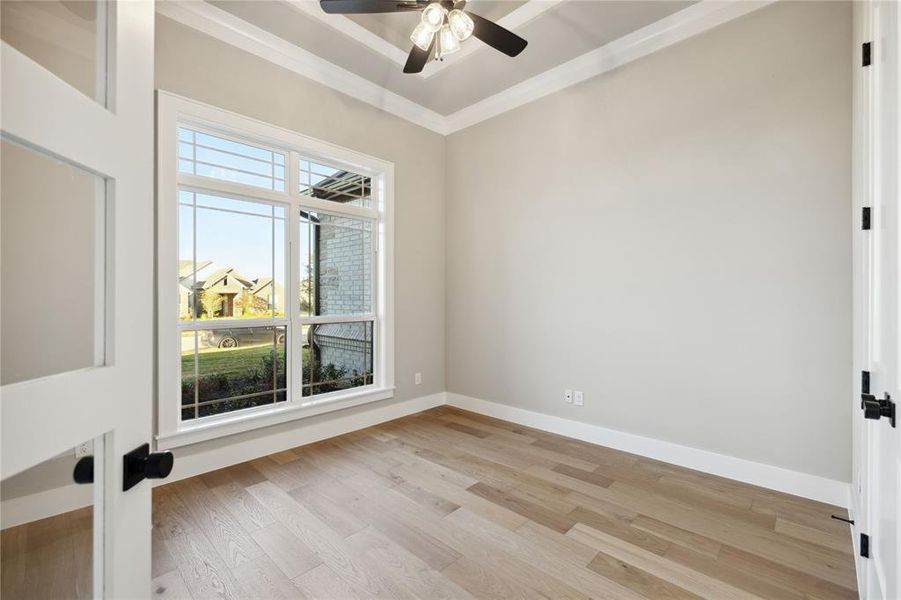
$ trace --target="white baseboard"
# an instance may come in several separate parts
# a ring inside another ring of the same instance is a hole
[[[292,448],[326,439],[375,425],[445,404],[445,392],[433,394],[391,404],[375,403],[366,410],[356,411],[339,411],[329,416],[291,422],[291,427],[278,427],[278,432],[230,443],[224,439],[208,442],[208,449],[202,443],[194,447],[187,447],[175,451],[176,457],[174,470],[168,479],[154,481],[154,485],[162,485]],[[0,503],[0,530],[88,506],[92,501],[92,486],[83,486],[72,483],[56,488],[6,500]]]
[[[447,404],[452,406],[526,426],[631,453],[734,480],[842,507],[847,507],[849,498],[849,487],[848,483],[717,453],[562,418],[494,402],[469,397],[447,392]]]
[[[367,410],[346,413],[339,411],[329,418],[295,422],[291,426],[263,436],[232,441],[208,442],[209,446],[188,447],[176,452],[175,468],[169,478],[154,483],[159,485],[190,477],[292,448],[330,438],[446,404],[515,423],[739,481],[847,508],[849,501],[849,484],[834,480],[659,440],[448,392],[439,393],[385,405],[377,403]],[[91,500],[90,487],[71,484],[58,488],[6,500],[0,504],[0,525],[2,529],[87,506]]]

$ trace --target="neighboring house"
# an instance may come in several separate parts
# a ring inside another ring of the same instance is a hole
[[[201,294],[214,294],[218,295],[220,302],[217,316],[224,317],[240,316],[235,314],[235,300],[237,296],[253,287],[253,282],[231,267],[216,269],[202,281],[197,281],[194,287],[196,294],[198,309],[202,310],[201,299]]]
[[[284,288],[277,283],[273,283],[272,277],[262,277],[255,280],[250,290],[251,294],[265,302],[265,306],[270,309],[275,307],[277,312],[284,312]]]
[[[193,301],[193,290],[195,274],[210,266],[213,262],[208,260],[196,262],[190,260],[179,260],[179,319],[188,319],[192,316],[191,308]]]
[[[214,264],[210,260],[198,261],[195,269],[193,261],[183,260],[179,262],[179,318],[190,318],[192,314],[192,306],[199,317],[204,311],[202,300],[204,294],[215,294],[219,301],[215,316],[224,317],[242,317],[239,298],[243,294],[248,293],[258,299],[253,305],[260,311],[275,307],[282,311],[284,306],[284,288],[269,277],[250,279],[231,267],[219,268],[202,277],[199,273]]]

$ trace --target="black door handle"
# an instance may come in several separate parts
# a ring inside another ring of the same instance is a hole
[[[92,484],[94,481],[94,456],[83,456],[76,464],[73,475],[75,483],[80,484]]]
[[[124,455],[123,491],[127,491],[144,479],[164,479],[170,474],[174,464],[174,455],[170,452],[149,453],[149,444],[146,443]]]

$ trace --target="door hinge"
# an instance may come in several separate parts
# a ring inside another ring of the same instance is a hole
[[[870,394],[870,372],[865,370],[861,371],[861,394]]]
[[[862,223],[861,221],[862,230],[871,230],[871,207],[862,207]]]
[[[859,543],[860,556],[866,558],[870,558],[870,540],[868,534],[861,533],[860,536],[860,545]]]
[[[862,44],[862,66],[866,67],[871,65],[872,55],[872,42],[866,42]]]
[[[896,428],[896,405],[889,394],[885,393],[884,399],[877,399],[873,394],[862,394],[861,406],[864,411],[864,419],[879,420],[884,417],[888,419],[891,427]]]

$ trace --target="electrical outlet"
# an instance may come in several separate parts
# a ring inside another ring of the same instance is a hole
[[[570,389],[566,389],[564,395],[564,399],[566,403],[572,403],[573,401],[573,391]]]
[[[583,406],[584,404],[584,398],[583,393],[582,391],[576,390],[574,393],[574,405],[579,406]]]
[[[422,377],[421,373],[415,373],[414,380],[415,385],[420,385],[422,382]]]
[[[80,458],[91,455],[93,452],[93,441],[86,441],[76,446],[74,450],[75,454],[75,458]]]

